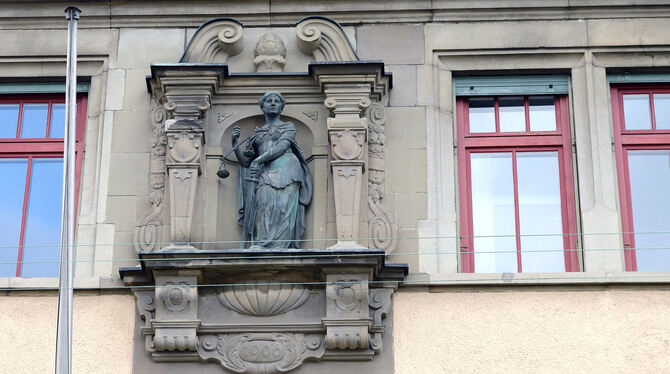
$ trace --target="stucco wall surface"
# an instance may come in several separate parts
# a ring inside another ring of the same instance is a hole
[[[396,374],[494,373],[667,373],[670,367],[670,287],[654,288],[641,288],[591,289],[587,290],[530,288],[518,289],[437,289],[444,292],[415,292],[402,290],[394,295],[394,349]]]
[[[132,343],[135,311],[133,297],[129,295],[75,295],[73,306],[73,372],[79,374],[91,373],[100,374],[130,374],[132,366]],[[54,373],[57,311],[58,297],[54,295],[46,296],[0,296],[0,332],[0,354],[3,373],[25,374]]]

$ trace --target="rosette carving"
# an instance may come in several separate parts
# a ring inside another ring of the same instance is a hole
[[[310,293],[309,289],[301,285],[295,284],[270,284],[263,282],[257,282],[256,284],[233,286],[225,286],[218,293],[218,297],[221,303],[227,308],[243,315],[256,316],[272,316],[281,314],[297,308],[306,302],[309,297]]]

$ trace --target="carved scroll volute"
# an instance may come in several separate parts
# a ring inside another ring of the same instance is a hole
[[[198,317],[198,301],[197,280],[195,276],[182,276],[178,277],[168,276],[156,276],[155,302],[156,316],[151,324],[154,330],[154,351],[195,351],[198,345],[197,334],[197,329],[200,324]]]
[[[229,57],[237,55],[243,51],[243,31],[242,24],[234,19],[226,18],[212,20],[212,21],[202,26],[194,35],[188,45],[180,61],[181,62],[198,62],[202,63],[221,62],[227,62]]]
[[[296,34],[299,50],[304,54],[312,57],[317,61],[354,61],[358,59],[352,47],[341,26],[336,22],[324,17],[307,17],[300,21],[296,28]]]

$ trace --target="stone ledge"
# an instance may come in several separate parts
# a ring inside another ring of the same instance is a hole
[[[443,274],[410,273],[401,287],[452,287],[503,286],[557,286],[620,285],[635,285],[670,284],[670,273],[664,272],[567,272],[565,273],[505,273],[473,274],[469,273]]]

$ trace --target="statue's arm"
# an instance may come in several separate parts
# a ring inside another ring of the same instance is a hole
[[[289,122],[290,128],[284,132],[279,140],[267,151],[256,158],[257,163],[266,163],[271,161],[284,154],[291,146],[289,139],[295,140],[296,132],[295,125]]]
[[[252,162],[252,158],[245,157],[242,151],[238,147],[237,149],[239,134],[240,136],[240,130],[239,126],[235,126],[233,130],[232,137],[232,145],[234,148],[234,152],[241,166],[248,168]]]

